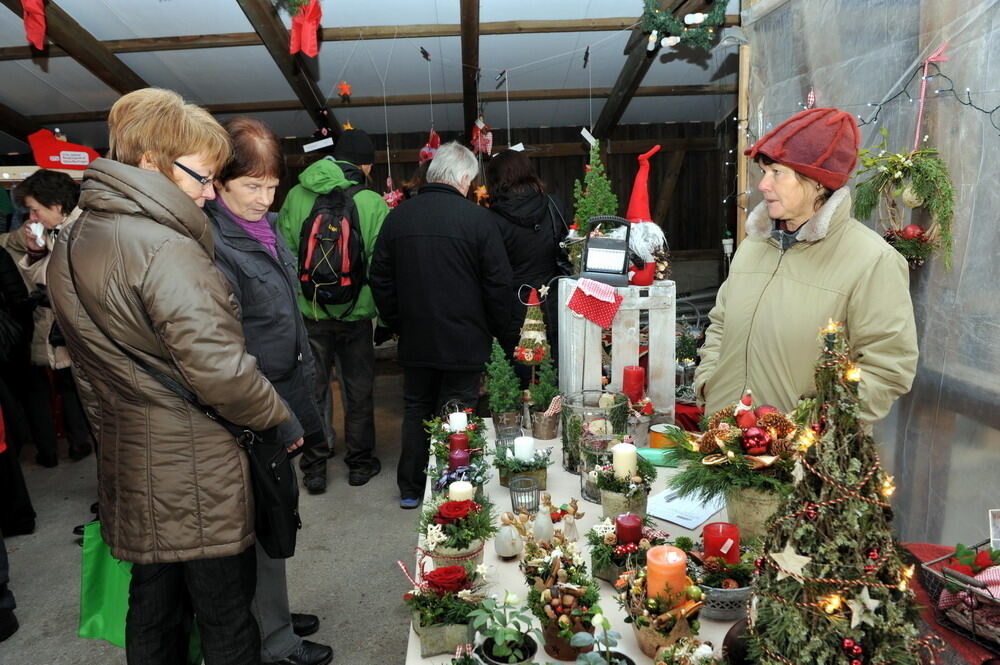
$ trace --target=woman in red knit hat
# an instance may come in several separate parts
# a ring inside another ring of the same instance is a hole
[[[860,388],[864,406],[862,417],[869,426],[887,414],[893,402],[911,388],[918,352],[906,261],[872,230],[851,217],[851,193],[846,184],[856,164],[860,138],[852,115],[830,107],[802,111],[778,126],[745,152],[760,166],[762,177],[758,187],[765,199],[748,215],[745,241],[741,243],[713,308],[694,385],[709,414],[737,402],[747,389],[753,390],[755,402],[790,412],[801,395],[812,393],[814,364],[819,351],[818,333],[830,319],[844,323],[855,363],[862,369]]]

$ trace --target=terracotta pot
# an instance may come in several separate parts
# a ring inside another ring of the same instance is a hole
[[[481,661],[487,665],[524,665],[533,662],[538,650],[538,645],[532,637],[525,635],[525,648],[524,659],[511,662],[505,658],[496,658],[490,655],[494,642],[492,638],[486,640],[475,649],[476,655]]]
[[[535,439],[548,440],[555,439],[558,435],[560,420],[560,414],[546,415],[543,412],[531,411],[532,430],[532,434]]]
[[[509,475],[508,484],[516,478],[519,477],[528,477],[532,478],[538,482],[540,491],[545,491],[547,487],[547,469],[543,468],[538,470],[514,472]]]
[[[475,636],[475,631],[471,624],[436,624],[424,627],[420,627],[419,614],[415,612],[412,615],[412,626],[419,639],[422,658],[443,654],[453,654],[458,646],[473,643]]]
[[[601,504],[604,518],[609,518],[613,520],[619,515],[628,512],[633,513],[645,518],[647,505],[648,493],[642,493],[631,498],[627,498],[622,494],[601,489]]]
[[[516,412],[492,413],[492,419],[495,432],[501,427],[506,426],[511,426],[520,425],[521,421],[521,414],[515,411]]]
[[[781,501],[777,494],[767,493],[752,489],[743,489],[731,495],[726,502],[728,521],[738,526],[742,537],[747,540],[765,535],[767,523],[772,515],[776,512]]]
[[[563,638],[559,636],[559,628],[557,623],[549,623],[543,628],[544,648],[545,652],[554,659],[565,661],[575,661],[578,655],[582,653],[587,653],[593,650],[593,647],[578,648],[571,646],[569,640]],[[584,630],[593,634],[594,630],[593,626]],[[574,630],[573,632],[585,632],[582,630]]]

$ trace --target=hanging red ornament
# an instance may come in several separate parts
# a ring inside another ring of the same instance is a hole
[[[920,226],[916,224],[910,224],[905,226],[900,230],[899,235],[905,240],[912,240],[920,238],[924,235],[924,229]]]
[[[489,155],[492,153],[493,139],[493,134],[488,125],[481,118],[477,120],[472,129],[471,145],[474,153],[479,153]]]
[[[842,642],[842,647],[845,651],[852,649],[855,645],[855,641],[850,638],[844,638]]]
[[[316,57],[319,49],[318,43],[318,33],[322,16],[322,10],[319,0],[309,0],[307,4],[303,7],[292,17],[291,24],[289,53],[294,54],[300,52],[309,57]]]
[[[758,455],[765,454],[772,439],[768,432],[756,426],[751,426],[744,431],[742,439],[742,445],[744,453],[751,455]]]
[[[423,148],[421,148],[419,155],[419,159],[420,163],[433,159],[440,145],[441,140],[440,137],[432,127],[429,133],[427,142]]]
[[[404,196],[402,191],[393,187],[393,181],[391,177],[387,177],[386,184],[387,191],[383,194],[383,198],[390,208],[394,208],[403,200]]]
[[[39,51],[45,49],[45,36],[47,27],[45,9],[43,4],[43,0],[22,0],[22,12],[24,25],[27,39],[32,46]]]
[[[337,86],[338,93],[342,102],[346,103],[350,103],[351,97],[351,86],[346,81],[342,80]]]

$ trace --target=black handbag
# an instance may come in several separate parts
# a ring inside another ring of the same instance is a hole
[[[297,532],[302,527],[298,509],[298,487],[286,447],[276,440],[275,427],[261,433],[233,423],[222,417],[211,407],[202,404],[194,393],[170,376],[160,371],[127,349],[105,331],[91,314],[79,293],[72,262],[72,243],[84,220],[78,220],[74,225],[67,243],[67,265],[78,300],[95,326],[117,349],[161,384],[194,406],[207,417],[218,423],[233,435],[238,446],[247,452],[255,506],[255,531],[257,541],[272,559],[287,558],[294,555]]]

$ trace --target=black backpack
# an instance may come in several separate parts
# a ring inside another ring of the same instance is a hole
[[[308,217],[302,224],[298,252],[299,280],[303,294],[308,301],[324,308],[329,305],[355,304],[366,279],[366,269],[364,255],[364,243],[357,209],[354,200],[354,194],[366,188],[362,183],[343,190],[336,190],[318,196]]]

